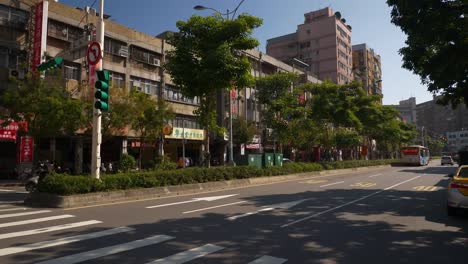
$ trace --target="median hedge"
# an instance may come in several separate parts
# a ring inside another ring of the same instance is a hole
[[[273,176],[316,171],[381,165],[390,164],[396,160],[371,160],[369,161],[359,160],[357,161],[347,161],[320,163],[288,163],[281,167],[272,167],[260,169],[255,167],[244,166],[234,167],[192,168],[173,170],[160,170],[141,172],[132,172],[106,175],[102,175],[101,180],[94,179],[88,176],[74,176],[58,174],[48,176],[41,181],[38,188],[40,192],[62,195],[82,194],[87,193],[118,190],[123,190],[139,188],[148,188],[175,185],[189,184],[209,182],[240,179],[264,176]]]

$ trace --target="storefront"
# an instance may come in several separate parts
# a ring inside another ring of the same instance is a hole
[[[19,161],[19,158],[22,157],[22,161],[29,161],[31,158],[31,162],[27,163],[32,163],[32,144],[24,144],[26,138],[19,136],[20,132],[27,132],[27,122],[11,122],[7,125],[3,125],[4,121],[0,119],[0,178],[11,178],[15,177],[15,170]],[[27,153],[24,152],[26,149]]]
[[[205,139],[205,131],[200,129],[193,129],[177,127],[174,127],[171,134],[165,136],[164,149],[165,155],[167,155],[171,160],[175,162],[183,156],[184,148],[185,150],[185,157],[189,159],[192,166],[199,165],[201,161],[201,157],[203,148],[202,146]]]

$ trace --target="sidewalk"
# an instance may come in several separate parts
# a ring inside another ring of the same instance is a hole
[[[24,183],[18,180],[12,179],[0,179],[0,187],[13,187],[24,186]]]

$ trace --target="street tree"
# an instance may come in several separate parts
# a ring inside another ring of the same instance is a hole
[[[233,119],[233,143],[239,147],[239,149],[241,144],[247,144],[251,142],[253,138],[258,132],[257,133],[257,128],[255,124],[251,122],[247,122],[247,121],[241,118],[235,118],[237,119]]]
[[[171,76],[173,81],[186,97],[200,97],[200,106],[195,112],[202,127],[207,130],[206,149],[209,154],[209,132],[223,134],[225,129],[217,124],[216,113],[216,95],[220,91],[229,89],[235,83],[236,88],[243,88],[251,85],[253,81],[250,71],[251,66],[248,58],[241,52],[257,47],[260,43],[252,36],[253,30],[262,24],[262,20],[253,16],[243,14],[232,20],[228,20],[218,15],[205,17],[193,16],[186,21],[177,21],[178,32],[168,37],[168,43],[174,48],[167,53],[168,60],[165,65],[165,69]]]
[[[400,49],[400,53],[403,57],[403,67],[419,75],[423,84],[427,84],[429,92],[436,93],[441,93],[442,97],[440,103],[446,104],[451,103],[453,107],[464,102],[468,107],[468,16],[468,5],[466,0],[420,0],[416,1],[398,0],[387,0],[387,4],[392,8],[391,14],[393,23],[398,26],[407,35],[406,46]]]
[[[81,100],[72,98],[71,93],[64,89],[60,71],[50,72],[47,79],[41,79],[39,75],[28,76],[25,80],[14,80],[0,98],[1,104],[6,110],[2,114],[2,120],[26,121],[28,124],[28,134],[32,136],[37,143],[42,138],[54,138],[58,136],[73,135],[78,130],[86,127],[89,123],[88,119],[84,110],[85,106],[85,102]]]
[[[132,120],[130,124],[131,129],[135,132],[140,139],[139,169],[141,169],[142,163],[142,158],[145,145],[146,142],[154,143],[161,135],[163,127],[168,120],[174,118],[173,112],[164,100],[160,98],[157,100],[153,99],[150,95],[133,90],[129,94],[131,102],[131,107],[125,111],[132,111]]]

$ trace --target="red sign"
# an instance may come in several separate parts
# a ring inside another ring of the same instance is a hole
[[[86,54],[88,64],[91,65],[95,65],[101,60],[102,56],[101,46],[98,41],[94,41],[90,43],[87,50],[87,56]]]
[[[33,151],[34,149],[33,144],[34,142],[32,137],[26,136],[22,136],[24,137],[21,137],[20,145],[20,149],[19,162],[22,163],[28,163],[33,162]]]
[[[231,91],[231,98],[234,99],[236,98],[236,91],[237,90],[233,89]]]
[[[35,6],[35,26],[34,30],[33,49],[32,63],[31,68],[32,66],[32,72],[36,72],[36,68],[42,61],[42,55],[41,53],[42,49],[41,44],[42,46],[42,28],[43,20],[44,4],[45,3],[41,2]]]
[[[418,155],[419,153],[419,148],[404,148],[400,151],[405,155]]]
[[[18,130],[27,131],[27,122],[12,122],[8,124],[8,125],[4,127],[2,126],[3,120],[0,120],[0,140],[11,140],[15,141],[17,137],[17,132]]]

